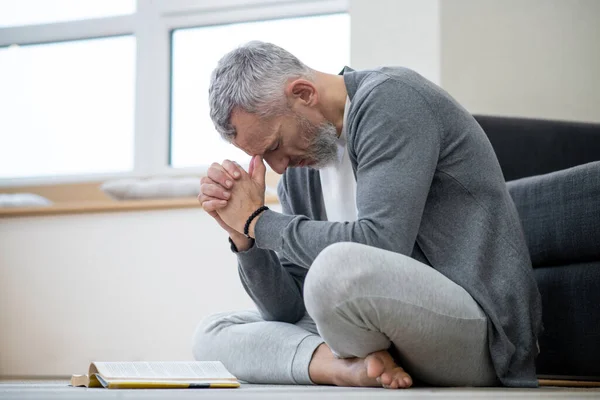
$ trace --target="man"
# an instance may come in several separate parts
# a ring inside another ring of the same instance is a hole
[[[541,303],[520,223],[491,145],[474,118],[445,92],[410,69],[390,67],[358,72],[346,67],[340,76],[313,71],[288,52],[270,43],[252,42],[225,55],[213,73],[209,93],[212,118],[218,131],[231,143],[253,156],[248,172],[230,161],[212,165],[201,183],[200,203],[230,235],[243,285],[259,310],[215,315],[200,323],[194,338],[194,354],[197,360],[221,360],[238,378],[253,383],[322,384],[408,388],[416,380],[426,384],[450,386],[537,386],[534,360],[538,353],[537,338],[541,331]],[[264,209],[264,160],[282,177],[277,191],[284,213]]]

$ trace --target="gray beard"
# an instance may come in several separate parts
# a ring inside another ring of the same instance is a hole
[[[334,125],[330,122],[326,122],[318,126],[313,125],[306,119],[302,118],[301,123],[303,127],[312,137],[305,157],[314,163],[308,167],[315,169],[320,169],[337,161],[337,131]]]

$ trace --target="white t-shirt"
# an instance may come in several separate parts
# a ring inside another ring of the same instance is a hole
[[[340,137],[337,139],[338,151],[338,158],[337,162],[319,170],[324,203],[328,221],[336,221],[341,222],[357,220],[356,195],[356,182],[351,165],[347,148],[346,122],[350,101],[347,97],[345,106],[342,130]]]

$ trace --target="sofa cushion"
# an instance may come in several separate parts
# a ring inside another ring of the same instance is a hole
[[[524,230],[534,267],[600,260],[600,161],[598,161],[543,175],[519,179],[507,183],[509,191],[516,205]]]
[[[558,375],[596,377],[600,377],[600,313],[597,308],[600,303],[600,292],[598,288],[600,280],[600,261],[597,262],[538,268],[533,271],[541,294],[543,310],[542,314],[544,327],[544,332],[540,337],[539,342],[541,350],[537,360],[537,373],[547,375]]]

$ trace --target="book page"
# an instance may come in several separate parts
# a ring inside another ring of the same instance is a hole
[[[236,379],[224,366],[221,362],[215,361],[181,361],[179,362],[94,362],[97,372],[107,379],[115,379],[134,378],[140,380],[205,380],[209,379],[226,380],[234,380]]]

